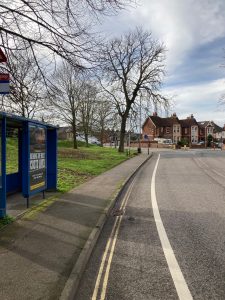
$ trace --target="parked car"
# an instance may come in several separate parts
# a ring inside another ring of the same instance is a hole
[[[97,140],[95,141],[90,141],[91,144],[100,145],[101,145],[101,142]]]

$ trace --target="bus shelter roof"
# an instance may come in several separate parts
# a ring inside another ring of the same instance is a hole
[[[16,115],[11,113],[3,112],[0,111],[0,120],[4,118],[6,118],[7,122],[7,125],[13,127],[21,127],[23,122],[32,122],[33,124],[40,125],[47,127],[49,129],[55,129],[59,127],[50,124],[33,119],[31,119]]]

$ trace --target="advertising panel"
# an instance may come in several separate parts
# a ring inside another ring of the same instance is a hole
[[[31,125],[33,126],[29,126],[30,136],[30,166],[29,170],[30,182],[30,191],[32,192],[36,190],[38,190],[45,189],[46,183],[46,132],[45,128],[39,126],[35,126]]]

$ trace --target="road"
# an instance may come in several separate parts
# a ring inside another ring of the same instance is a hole
[[[76,300],[99,299],[116,300],[125,299],[134,300],[151,299],[225,299],[225,153],[220,151],[195,150],[197,151],[157,151],[146,165],[140,170],[122,195],[104,228],[85,271],[75,298]]]

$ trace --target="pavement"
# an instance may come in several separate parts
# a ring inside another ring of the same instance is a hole
[[[55,200],[56,195],[52,194],[50,198],[44,201],[25,212],[25,201],[19,205],[16,201],[20,198],[13,197],[8,205],[8,213],[13,212],[14,216],[19,216],[13,223],[3,228],[0,232],[0,266],[1,270],[0,283],[0,299],[7,300],[46,299],[59,300],[73,299],[75,293],[81,276],[104,224],[122,187],[130,177],[150,156],[145,154],[141,154],[96,177],[68,193],[63,194]],[[40,195],[33,203],[37,203],[41,201]]]

